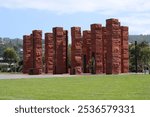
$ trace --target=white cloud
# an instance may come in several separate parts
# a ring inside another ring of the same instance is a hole
[[[32,8],[30,9],[46,10],[55,12],[58,14],[68,13],[85,12],[98,12],[102,14],[116,14],[124,12],[133,12],[131,13],[140,12],[149,12],[150,10],[150,1],[148,0],[102,0],[104,1],[100,0],[0,0],[0,7],[2,7],[14,9],[27,9]]]
[[[13,9],[29,9],[46,10],[54,12],[57,14],[69,14],[81,12],[95,12],[100,14],[104,16],[112,16],[120,18],[121,22],[123,22],[123,24],[130,26],[130,28],[131,32],[138,33],[147,33],[148,30],[150,30],[150,1],[148,0],[0,0],[0,7],[8,8]],[[149,27],[147,26],[148,24],[149,26]]]
[[[131,15],[133,14],[131,14],[125,17],[124,15],[124,17],[120,17],[120,21],[121,20],[123,25],[128,25],[130,29],[130,33],[133,34],[150,34],[150,15],[146,13],[147,14],[141,13],[137,14]]]
[[[105,1],[99,0],[0,0],[0,5],[1,7],[12,8],[28,8],[44,10],[55,11],[58,13],[65,13],[82,12],[91,12],[104,10],[108,12],[110,11],[110,12],[114,11],[117,12],[124,11],[128,11],[132,10],[137,11],[150,10],[150,4],[149,0],[103,0]]]

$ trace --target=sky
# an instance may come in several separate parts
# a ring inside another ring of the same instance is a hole
[[[43,33],[50,32],[52,31],[52,27],[65,27],[63,28],[70,31],[70,27],[76,26],[80,26],[82,30],[86,30],[90,29],[90,24],[97,23],[99,23],[105,26],[105,20],[111,18],[118,18],[121,23],[121,25],[129,26],[129,34],[150,34],[150,0],[0,0],[0,37],[21,38],[24,34],[29,34],[35,29],[43,30]]]

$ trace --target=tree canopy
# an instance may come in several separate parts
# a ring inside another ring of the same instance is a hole
[[[132,44],[129,46],[130,60],[130,71],[133,71],[131,72],[135,71],[136,67],[135,69],[136,65],[136,59],[137,57],[137,62],[138,72],[142,72],[147,69],[149,69],[150,71],[150,47],[148,42],[143,41],[143,42],[136,44],[138,45]]]
[[[4,50],[3,57],[4,61],[10,64],[11,66],[12,63],[16,63],[19,59],[17,52],[12,48],[7,48]]]

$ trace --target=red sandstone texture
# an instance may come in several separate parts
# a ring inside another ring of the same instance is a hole
[[[53,34],[51,33],[45,33],[45,73],[48,73],[53,74],[53,64],[54,60],[53,51],[54,48],[53,45],[54,47],[53,42]]]
[[[87,30],[83,31],[83,43],[82,52],[83,56],[82,54],[83,60],[83,72],[85,73],[89,73],[90,72],[91,58],[91,31]]]
[[[32,52],[33,48],[32,43],[32,39],[30,35],[24,35],[23,38],[23,73],[29,73],[29,69],[32,68]]]
[[[121,68],[122,66],[121,72],[124,73],[128,73],[129,69],[129,56],[128,41],[128,27],[124,26],[122,26],[121,29],[121,58],[122,56],[121,61]]]
[[[30,72],[32,73],[30,74],[41,74],[42,72],[42,31],[40,30],[35,30],[32,32],[33,40],[33,68]]]
[[[106,68],[107,54],[107,31],[106,27],[102,27],[102,31],[103,45],[103,73],[106,73]]]
[[[63,28],[61,27],[56,27],[54,28],[53,29],[54,44],[54,74],[62,74],[63,72],[63,65],[64,67],[63,58]]]
[[[92,60],[94,61],[93,65],[94,69],[93,67],[93,73],[96,74],[102,74],[103,72],[103,45],[102,32],[102,28],[101,24],[92,24],[91,27],[91,33],[92,49]]]
[[[67,31],[64,31],[62,27],[56,27],[54,28],[53,29],[54,46],[54,74],[60,74],[67,73],[67,48],[68,40],[67,40],[68,38],[67,33],[68,35]]]
[[[71,74],[81,74],[82,72],[82,41],[81,32],[81,28],[79,27],[72,27],[71,30],[72,43],[71,48]]]
[[[64,69],[63,67],[64,71],[62,72],[67,73],[68,73],[68,31],[66,30],[63,31],[63,37],[64,35],[63,40],[63,57]]]
[[[121,73],[121,37],[120,24],[118,20],[116,19],[110,19],[106,20],[107,36],[107,55],[106,70],[106,74],[117,74]]]

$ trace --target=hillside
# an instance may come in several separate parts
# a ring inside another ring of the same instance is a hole
[[[18,45],[20,49],[21,48],[23,44],[23,40],[18,38],[13,39],[9,38],[4,38],[0,37],[0,45],[3,46],[1,45],[10,46],[17,46],[18,48]],[[135,41],[139,42],[146,41],[150,43],[150,35],[129,35],[129,42],[135,42]],[[42,40],[43,45],[44,44],[44,40]]]
[[[145,41],[150,43],[150,35],[129,35],[129,42],[136,42],[134,41],[140,42]]]
[[[13,47],[17,52],[21,57],[22,55],[23,42],[22,39],[17,38],[13,39],[7,38],[1,38],[0,36],[0,57],[2,57],[3,52],[5,48],[9,47]]]

